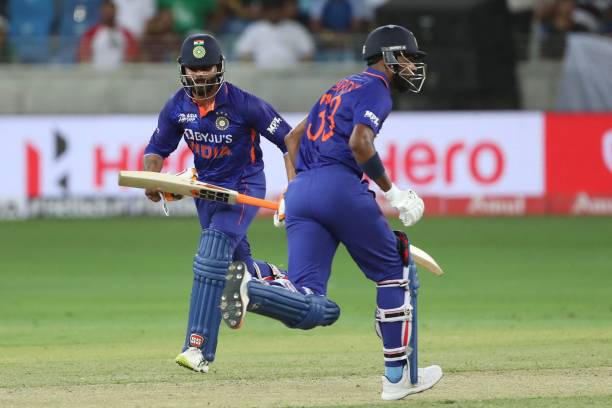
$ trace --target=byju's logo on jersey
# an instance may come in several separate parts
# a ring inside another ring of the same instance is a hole
[[[376,127],[377,128],[379,127],[380,121],[378,117],[372,112],[368,110],[368,111],[365,112],[364,117],[369,119]]]
[[[223,116],[218,116],[215,122],[215,125],[217,129],[222,130],[222,131],[227,129],[229,126],[229,121],[227,117]]]
[[[275,117],[267,128],[267,130],[270,134],[274,134],[278,129],[278,128],[282,121],[282,119],[278,117]]]
[[[184,114],[186,113],[180,113],[178,117],[178,120],[179,124],[191,122],[193,122],[197,120],[197,115],[194,113],[190,113]]]

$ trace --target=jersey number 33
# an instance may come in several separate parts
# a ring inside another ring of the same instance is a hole
[[[324,142],[334,135],[335,122],[334,117],[342,101],[341,95],[332,96],[328,92],[321,97],[319,104],[321,109],[318,115],[319,120],[314,123],[318,122],[318,128],[314,134],[312,129],[313,123],[309,123],[307,130],[307,137],[312,141],[317,141],[320,137],[322,142]]]

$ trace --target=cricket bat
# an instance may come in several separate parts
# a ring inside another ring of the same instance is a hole
[[[145,171],[120,171],[118,185],[126,187],[130,187],[146,189],[158,189],[164,192],[224,203],[233,205],[238,204],[243,204],[275,210],[278,208],[278,203],[271,201],[245,195],[233,190],[194,180],[187,179],[170,174]]]
[[[145,171],[119,171],[119,186],[147,189],[158,189],[163,192],[186,196],[224,203],[233,205],[238,204],[244,204],[268,209],[276,211],[279,203],[238,193],[237,191],[190,179],[185,178],[170,174]],[[445,273],[435,260],[425,251],[413,245],[410,245],[410,253],[417,264],[423,267],[435,275],[439,276]]]

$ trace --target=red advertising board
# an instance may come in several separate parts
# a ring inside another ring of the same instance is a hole
[[[549,212],[568,214],[612,214],[612,114],[547,114],[545,122],[546,142],[546,193],[549,204]]]

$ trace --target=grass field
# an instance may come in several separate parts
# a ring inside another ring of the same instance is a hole
[[[387,403],[380,400],[381,346],[373,330],[374,289],[352,263],[343,249],[338,252],[329,292],[342,308],[341,318],[333,327],[294,332],[275,322],[250,314],[243,329],[233,333],[223,327],[217,357],[209,374],[197,374],[178,367],[173,361],[183,341],[192,275],[191,262],[199,232],[195,219],[166,219],[58,220],[0,223],[0,407],[271,407],[292,406],[369,407],[373,406],[508,407],[612,407],[612,218],[437,219],[426,219],[409,231],[414,243],[433,253],[448,273],[439,279],[421,270],[420,313],[421,365],[439,363],[446,375],[434,389],[399,402]],[[255,256],[282,264],[286,261],[284,234],[273,228],[269,219],[256,220],[250,235]]]

